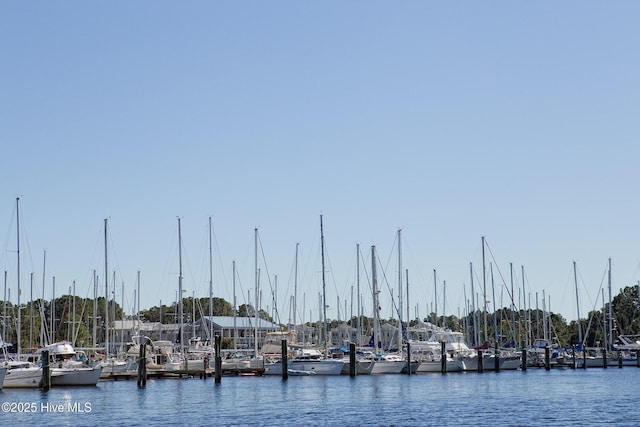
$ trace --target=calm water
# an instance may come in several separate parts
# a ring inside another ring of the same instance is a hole
[[[333,377],[291,377],[285,383],[278,377],[223,377],[221,385],[215,385],[214,379],[149,380],[146,389],[138,389],[135,381],[100,382],[97,387],[53,389],[46,393],[36,390],[2,390],[0,394],[3,410],[0,414],[0,425],[106,425],[157,426],[173,424],[198,425],[383,425],[387,426],[498,425],[640,425],[640,413],[636,409],[640,388],[640,368],[553,371],[531,369],[526,372],[474,373],[362,376],[352,379],[347,376]],[[7,404],[25,404],[36,413],[5,413]],[[53,412],[59,405],[63,407],[64,412]]]

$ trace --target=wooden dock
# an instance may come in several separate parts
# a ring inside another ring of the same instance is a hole
[[[168,370],[161,369],[157,370],[147,370],[147,379],[171,379],[194,378],[206,379],[215,376],[215,369],[207,369],[203,371],[187,370]],[[124,381],[137,379],[137,371],[123,371],[125,372],[103,373],[100,378],[100,381]],[[264,368],[245,368],[243,369],[225,369],[222,373],[223,376],[262,376],[264,373]]]

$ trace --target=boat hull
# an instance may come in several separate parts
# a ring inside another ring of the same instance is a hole
[[[406,365],[406,361],[394,361],[376,360],[372,370],[371,374],[398,374],[402,372]]]
[[[30,367],[28,368],[19,368],[9,369],[4,377],[3,388],[38,388],[42,380],[42,368],[36,367]]]
[[[102,367],[96,367],[92,368],[51,368],[51,387],[60,386],[93,386],[97,385],[102,371]]]
[[[340,375],[344,366],[344,361],[340,360],[332,360],[300,361],[290,360],[288,363],[288,369],[296,371],[306,371],[315,372],[315,375]],[[278,362],[265,364],[265,375],[282,375],[282,363]]]
[[[375,364],[375,362],[370,360],[356,360],[356,375],[367,375],[371,374]],[[344,360],[344,365],[341,373],[344,375],[350,375],[350,361]]]
[[[442,373],[442,363],[438,360],[433,361],[424,361],[419,364],[417,371],[419,373]],[[462,365],[459,361],[455,360],[446,360],[446,372],[458,372],[462,371]]]

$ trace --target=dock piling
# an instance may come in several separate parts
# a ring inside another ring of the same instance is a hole
[[[288,379],[288,348],[287,341],[288,340],[284,339],[281,342],[281,350],[282,358],[281,356],[282,372],[282,380],[285,381]]]
[[[139,355],[137,374],[137,384],[139,388],[145,388],[146,386],[147,375],[146,368],[146,344],[140,344]]]
[[[621,351],[619,351],[617,352],[618,368],[622,368],[623,366],[623,360]]]
[[[550,370],[550,350],[549,346],[546,346],[545,349],[545,370]]]
[[[214,370],[215,376],[215,384],[220,384],[222,376],[222,369],[221,346],[221,335],[215,335],[215,366]]]
[[[349,344],[349,374],[352,378],[356,376],[356,351],[355,342],[354,344],[353,342]]]
[[[50,388],[50,377],[49,354],[49,350],[43,350],[41,355],[42,367],[42,387],[43,391],[48,391]]]

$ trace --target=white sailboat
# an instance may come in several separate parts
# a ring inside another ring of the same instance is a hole
[[[39,388],[42,378],[42,368],[35,365],[29,362],[15,361],[10,361],[5,365],[6,373],[4,377],[3,388]]]
[[[378,352],[380,346],[381,328],[379,316],[380,307],[378,297],[379,292],[377,288],[377,280],[376,257],[375,246],[371,246],[372,266],[373,305],[374,317],[374,328],[372,340],[373,348],[368,358],[374,361],[375,363],[372,369],[371,374],[401,373],[408,363],[401,356],[382,353]]]
[[[59,342],[48,345],[43,349],[49,351],[50,363],[51,386],[93,386],[97,385],[103,368],[99,366],[89,366],[86,357],[83,353],[78,353],[70,342]],[[43,350],[39,350],[40,355]]]
[[[0,345],[3,351],[5,363],[4,367],[0,369],[4,371],[3,376],[3,381],[0,381],[0,388],[38,388],[42,379],[42,368],[28,362],[23,362],[19,361],[21,357],[21,337],[20,339],[21,323],[20,310],[18,310],[18,323],[17,334],[18,348],[17,361],[9,361],[6,352],[6,347],[2,336],[0,336]],[[20,296],[21,292],[20,287],[20,251],[19,198],[16,198],[17,256],[18,296],[18,306],[20,306]]]
[[[323,302],[324,309],[323,318],[323,327],[324,349],[323,353],[317,349],[302,347],[297,348],[292,358],[287,360],[287,368],[294,371],[294,373],[299,375],[301,371],[313,372],[317,375],[340,375],[343,369],[345,363],[343,359],[333,359],[327,358],[328,351],[327,344],[328,334],[327,336],[326,313],[326,295],[325,272],[324,249],[324,240],[322,215],[320,215],[321,247]],[[272,363],[265,363],[265,375],[282,375],[282,362],[274,362]]]

